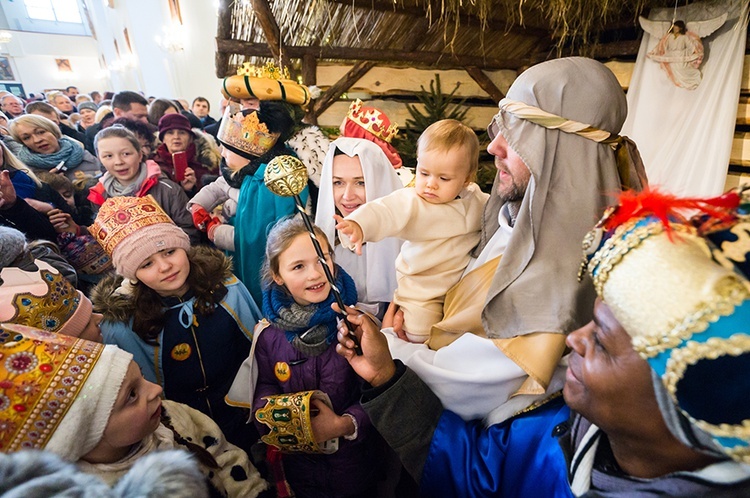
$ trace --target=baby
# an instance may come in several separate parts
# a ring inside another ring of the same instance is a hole
[[[364,242],[375,242],[387,237],[397,237],[406,240],[396,261],[398,287],[393,300],[404,311],[404,329],[410,341],[422,343],[428,341],[431,327],[442,319],[445,294],[460,278],[470,259],[470,252],[477,244],[480,238],[481,216],[488,197],[473,181],[478,168],[479,142],[473,130],[455,120],[443,120],[430,125],[419,138],[417,147],[418,159],[414,188],[406,188],[366,203],[345,218],[334,214],[341,235],[342,244],[356,248],[358,255]]]

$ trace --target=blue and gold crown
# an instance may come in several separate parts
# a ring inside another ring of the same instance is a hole
[[[660,381],[654,384],[658,392],[665,392],[682,415],[709,437],[716,449],[740,461],[750,463],[750,307],[750,282],[733,261],[747,262],[745,256],[750,250],[747,219],[741,215],[742,193],[733,192],[719,198],[702,201],[679,199],[653,192],[631,194],[612,210],[584,240],[585,265],[598,294],[631,337],[633,347],[649,364]],[[717,247],[699,227],[707,224],[714,227],[714,234],[724,233],[725,240]],[[679,213],[698,208],[705,214],[698,226]]]

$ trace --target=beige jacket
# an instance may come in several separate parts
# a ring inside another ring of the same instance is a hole
[[[365,242],[375,242],[387,237],[396,237],[406,240],[396,261],[398,286],[393,300],[403,308],[405,316],[405,326],[411,341],[422,342],[428,338],[431,326],[442,318],[442,305],[447,290],[458,282],[470,259],[470,253],[479,241],[483,208],[489,196],[484,193],[472,182],[460,193],[459,198],[444,204],[431,204],[419,197],[413,188],[402,189],[363,205],[345,219],[357,222],[362,229]],[[342,240],[342,244],[352,247],[350,241]]]

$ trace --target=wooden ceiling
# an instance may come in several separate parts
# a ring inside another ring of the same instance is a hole
[[[636,17],[651,8],[669,6],[662,0],[308,0],[220,0],[217,36],[216,73],[219,78],[234,74],[241,63],[263,64],[271,58],[280,61],[306,84],[314,84],[317,64],[333,63],[354,65],[348,74],[326,92],[315,104],[313,120],[364,74],[376,65],[430,69],[464,69],[495,101],[503,96],[482,70],[512,69],[518,70],[542,61],[564,55],[580,54],[603,59],[620,58],[635,58],[641,39]]]
[[[476,0],[452,13],[449,8],[459,0],[430,1],[411,0],[221,0],[217,48],[216,75],[222,77],[232,73],[243,61],[259,62],[253,59],[281,56],[299,71],[303,57],[313,57],[320,61],[355,62],[365,60],[389,65],[444,69],[472,66],[484,69],[516,69],[565,54],[583,54],[601,58],[636,56],[638,45],[637,15],[654,6],[668,6],[663,0],[626,0],[615,2],[604,0],[513,0]]]

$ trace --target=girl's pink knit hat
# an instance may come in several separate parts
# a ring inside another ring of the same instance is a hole
[[[187,251],[190,247],[189,237],[178,227],[156,202],[151,195],[144,197],[115,197],[107,199],[101,207],[96,219],[89,229],[92,235],[112,257],[117,273],[131,280],[136,279],[136,272],[144,260],[158,252],[167,249],[181,248]]]

